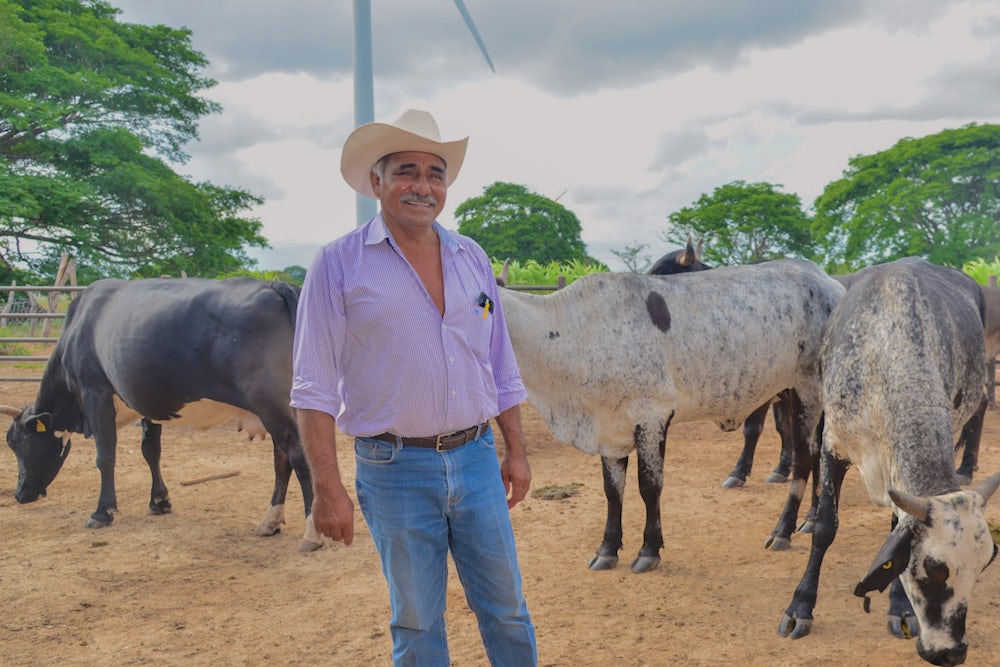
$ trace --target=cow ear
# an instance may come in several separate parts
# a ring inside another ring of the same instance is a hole
[[[51,418],[51,413],[41,413],[36,415],[30,415],[25,421],[25,429],[32,433],[49,433],[52,431]]]
[[[895,579],[906,570],[909,564],[911,552],[912,532],[909,527],[898,527],[892,531],[880,550],[868,572],[855,588],[854,595],[860,597],[865,597],[868,592],[875,591],[882,592]]]

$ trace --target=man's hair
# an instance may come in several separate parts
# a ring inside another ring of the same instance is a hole
[[[372,167],[371,171],[376,174],[380,182],[384,180],[384,173],[385,165],[387,161],[391,154],[388,154],[381,157]]]

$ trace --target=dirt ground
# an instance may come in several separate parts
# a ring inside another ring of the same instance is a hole
[[[14,455],[5,448],[0,463],[0,665],[172,665],[216,667],[234,665],[390,665],[387,592],[375,552],[359,512],[354,543],[302,554],[298,548],[303,528],[300,490],[290,492],[286,530],[271,539],[252,535],[271,494],[270,443],[250,442],[227,426],[205,432],[165,428],[163,467],[173,504],[172,515],[148,516],[149,475],[139,450],[139,431],[121,433],[117,468],[119,512],[112,527],[88,531],[83,524],[96,505],[98,482],[92,442],[79,440],[45,499],[19,506],[11,495],[17,475]],[[533,408],[524,406],[535,488],[579,484],[579,495],[555,501],[531,497],[512,511],[526,593],[537,630],[541,666],[786,665],[907,666],[921,664],[912,641],[894,639],[885,630],[886,595],[874,595],[870,616],[851,592],[873,558],[888,528],[889,512],[871,505],[855,471],[849,473],[843,494],[840,532],[826,559],[812,635],[797,641],[781,638],[775,630],[808,558],[809,536],[796,535],[790,552],[770,552],[762,548],[785,498],[787,486],[763,482],[777,460],[778,440],[769,426],[759,448],[756,471],[742,490],[719,488],[741,448],[741,433],[724,433],[708,423],[674,425],[669,432],[663,503],[665,544],[659,569],[639,576],[627,568],[641,543],[643,512],[634,477],[629,480],[622,561],[614,571],[590,572],[585,565],[601,539],[605,514],[599,460],[553,440]],[[971,601],[968,628],[970,666],[1000,666],[1000,566],[985,571]],[[448,624],[453,666],[487,665],[473,617],[453,575],[448,596]],[[987,414],[978,480],[1000,469],[1000,411]],[[34,383],[0,383],[1,402],[21,406],[33,400]],[[180,482],[233,472],[236,476],[185,486]],[[342,468],[353,477],[353,455],[343,446]],[[1000,501],[986,511],[991,522],[1000,524]]]

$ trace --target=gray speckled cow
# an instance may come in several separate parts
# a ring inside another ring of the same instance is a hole
[[[622,538],[621,516],[627,458],[632,449],[637,449],[640,492],[647,508],[644,541],[632,570],[640,572],[656,567],[663,544],[659,507],[663,478],[663,460],[667,428],[672,423],[710,419],[731,431],[749,414],[783,390],[792,389],[803,407],[797,426],[798,441],[806,457],[820,417],[818,350],[821,328],[845,289],[812,263],[801,260],[783,260],[754,265],[723,268],[662,278],[628,273],[589,275],[550,295],[540,296],[502,290],[501,299],[513,344],[529,397],[556,439],[602,458],[608,513],[604,539],[590,564],[591,570],[615,567]],[[771,539],[790,539],[805,484],[792,484],[789,500]]]
[[[917,646],[921,658],[938,665],[960,665],[966,658],[965,620],[969,598],[977,576],[997,553],[982,508],[1000,483],[1000,473],[986,480],[976,491],[961,491],[954,467],[954,435],[981,404],[985,374],[984,303],[980,286],[963,274],[913,257],[859,271],[826,325],[821,351],[825,416],[820,471],[821,492],[809,563],[779,626],[780,635],[798,638],[809,634],[823,556],[836,535],[838,494],[848,466],[854,462],[873,501],[894,508],[894,527],[871,569],[854,591],[859,597],[891,585],[889,629],[898,636],[920,635]]]

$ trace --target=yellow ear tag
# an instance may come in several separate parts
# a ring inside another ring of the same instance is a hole
[[[36,432],[43,433],[41,432],[46,432],[46,428],[42,422],[40,421],[36,421]]]

